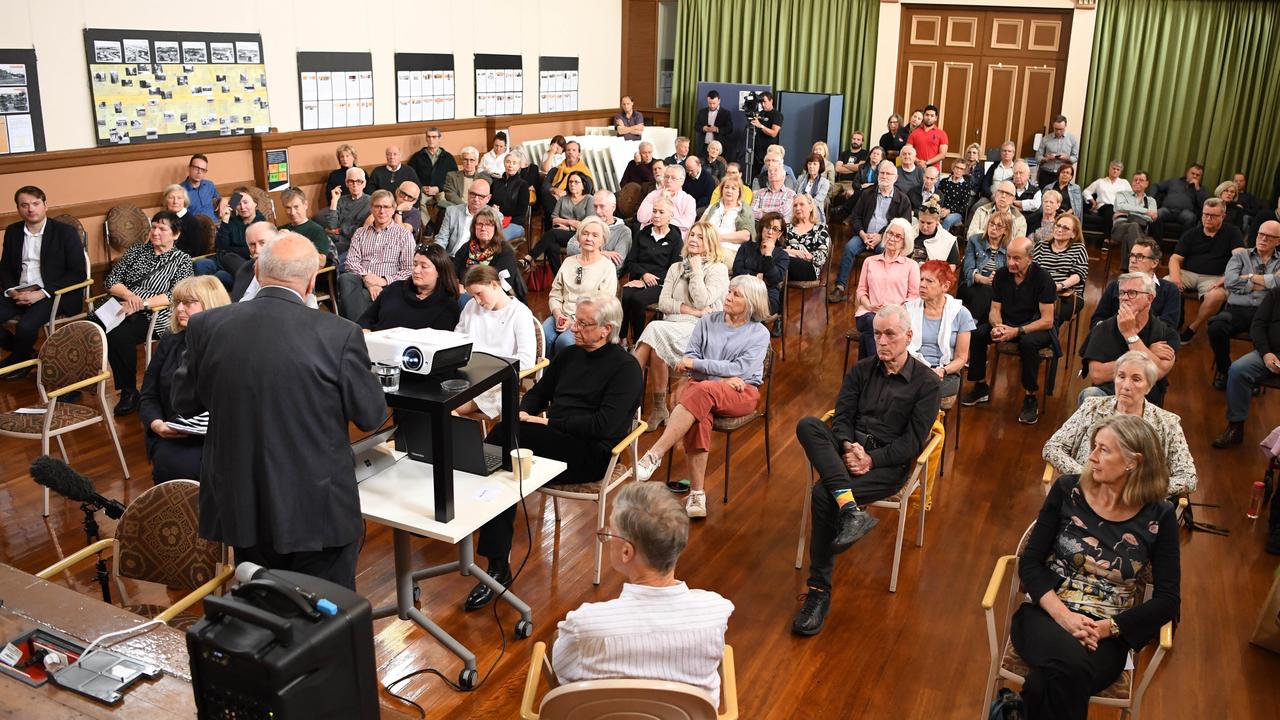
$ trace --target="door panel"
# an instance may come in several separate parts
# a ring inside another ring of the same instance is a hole
[[[981,145],[985,148],[997,147],[1006,140],[1012,138],[1015,124],[1015,103],[1018,90],[1019,74],[1016,66],[997,63],[987,65],[984,69],[984,85]]]

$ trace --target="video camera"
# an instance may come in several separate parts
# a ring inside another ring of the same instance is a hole
[[[749,121],[757,119],[763,111],[761,94],[755,91],[751,91],[742,96],[741,109]]]

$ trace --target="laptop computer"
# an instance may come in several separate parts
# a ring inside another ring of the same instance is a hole
[[[394,465],[397,461],[392,451],[384,444],[391,439],[395,429],[391,429],[376,433],[351,445],[354,458],[354,466],[357,483],[362,482],[372,476]]]
[[[487,476],[502,467],[502,448],[485,442],[480,421],[450,415],[453,469],[476,475]],[[433,464],[432,421],[431,414],[397,410],[395,411],[396,431],[396,450],[407,453],[410,459]]]

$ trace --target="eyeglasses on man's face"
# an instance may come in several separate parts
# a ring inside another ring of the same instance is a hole
[[[1147,294],[1143,289],[1121,289],[1119,292],[1119,297],[1128,301]]]

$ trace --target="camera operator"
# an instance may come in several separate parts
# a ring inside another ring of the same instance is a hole
[[[754,151],[752,173],[753,177],[758,174],[765,155],[770,146],[777,144],[783,121],[783,114],[774,108],[774,98],[771,92],[766,91],[759,94],[761,109],[757,114],[749,118],[749,124],[757,130]]]

